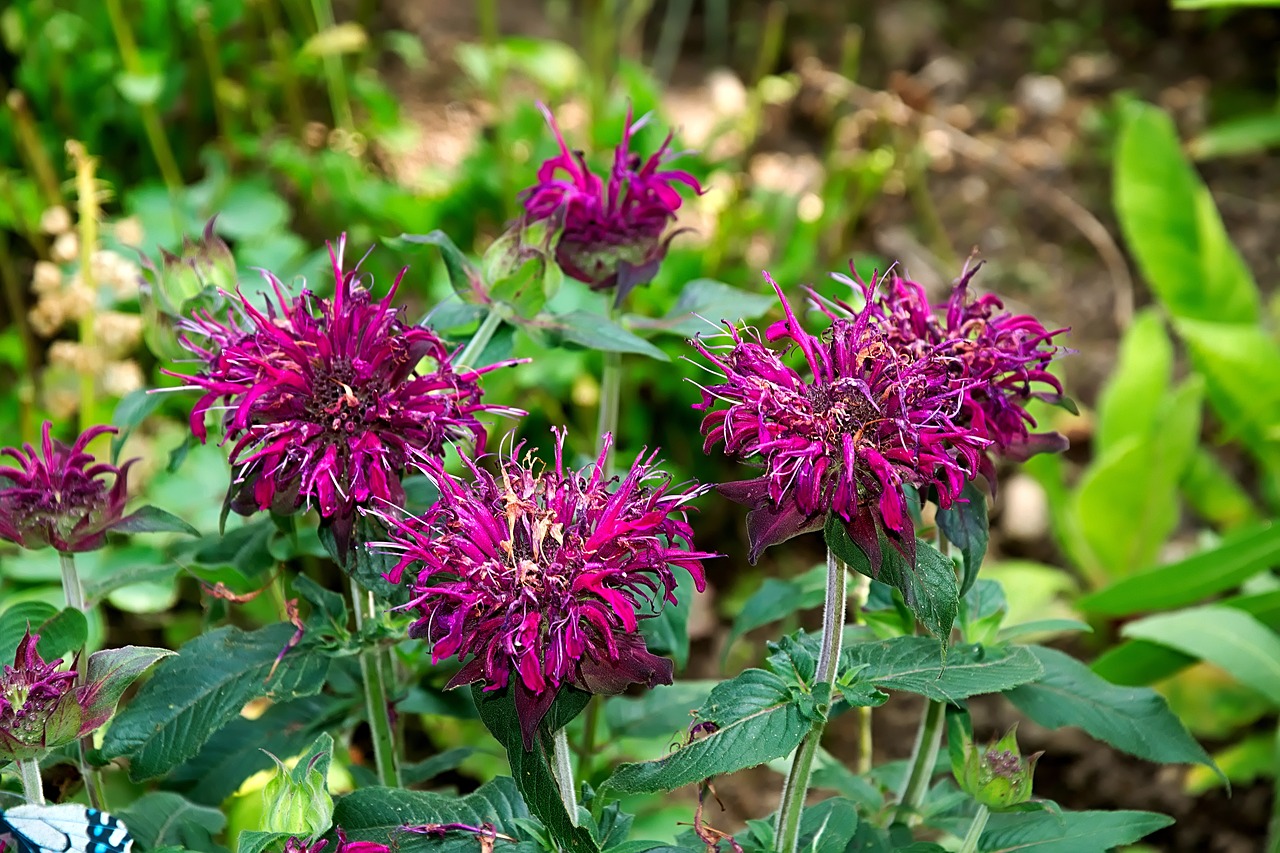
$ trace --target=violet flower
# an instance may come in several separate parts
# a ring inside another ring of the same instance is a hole
[[[339,843],[335,846],[334,853],[389,853],[390,849],[389,845],[368,841],[348,841],[346,834],[342,827],[333,827]],[[292,836],[285,841],[284,853],[321,853],[328,846],[328,840],[320,837],[309,839]]]
[[[701,560],[717,555],[694,550],[685,505],[704,490],[698,486],[674,490],[667,478],[653,468],[655,455],[640,454],[620,482],[604,474],[611,437],[596,461],[580,472],[566,469],[563,460],[564,431],[557,431],[554,466],[546,468],[530,455],[502,457],[497,476],[466,459],[467,476],[457,478],[428,458],[421,467],[441,491],[439,501],[422,516],[405,518],[395,511],[377,511],[390,530],[390,540],[372,547],[402,555],[386,579],[397,584],[412,565],[413,600],[403,606],[419,614],[408,633],[431,640],[433,663],[452,656],[466,661],[448,687],[480,682],[491,692],[511,685],[526,748],[532,748],[535,731],[562,687],[569,685],[595,694],[617,694],[631,684],[671,684],[672,663],[647,651],[638,621],[655,615],[661,601],[676,604],[674,566],[688,571],[700,592],[706,587]]]
[[[556,260],[566,274],[599,290],[616,288],[615,304],[620,304],[630,289],[653,279],[675,233],[662,237],[683,202],[675,184],[683,184],[699,194],[703,190],[695,177],[685,170],[661,170],[663,162],[675,156],[670,150],[671,134],[647,161],[629,150],[632,135],[648,121],[648,115],[633,123],[629,109],[621,141],[615,150],[612,169],[606,179],[591,172],[581,151],[570,151],[548,108],[539,105],[562,151],[542,164],[537,173],[538,183],[521,192],[526,221],[539,221],[563,214],[564,227],[556,249]]]
[[[484,411],[523,415],[523,411],[482,403],[478,377],[515,360],[474,368],[453,364],[455,355],[430,328],[408,324],[391,304],[406,270],[401,272],[385,297],[375,302],[356,270],[343,272],[344,234],[330,250],[336,293],[328,300],[306,289],[293,299],[274,275],[263,271],[277,298],[261,312],[241,292],[234,295],[235,323],[225,323],[205,312],[187,322],[184,344],[204,362],[201,373],[184,377],[204,393],[191,412],[190,425],[197,439],[206,441],[205,414],[222,401],[225,441],[233,442],[230,458],[235,473],[226,499],[230,508],[243,515],[267,509],[284,515],[313,505],[331,526],[341,554],[348,550],[357,506],[376,499],[399,505],[405,499],[400,480],[410,455],[442,456],[448,443],[471,439],[482,453],[487,433],[475,415]]]
[[[1033,397],[1055,405],[1069,405],[1060,381],[1048,371],[1048,364],[1065,350],[1053,344],[1053,338],[1068,329],[1049,331],[1032,315],[1007,313],[997,295],[987,294],[971,299],[968,286],[980,265],[962,273],[945,304],[937,306],[939,317],[921,285],[898,276],[873,278],[869,285],[856,281],[865,299],[874,305],[893,345],[914,354],[933,352],[954,360],[956,377],[965,384],[964,412],[958,420],[978,430],[993,442],[993,451],[1020,462],[1040,452],[1061,452],[1069,446],[1066,438],[1057,432],[1031,433],[1037,422],[1024,408]],[[994,485],[994,469],[986,463],[983,471]]]
[[[129,460],[119,467],[98,461],[85,448],[98,436],[117,432],[114,427],[96,426],[84,431],[71,446],[51,437],[52,424],[46,421],[42,428],[42,438],[39,450],[28,444],[0,449],[0,457],[10,456],[18,463],[0,464],[0,537],[32,550],[50,546],[62,553],[74,553],[98,549],[105,545],[107,531],[129,526],[130,518],[123,515],[127,499],[127,472],[137,459]]]
[[[941,506],[948,507],[975,474],[991,439],[956,420],[965,397],[965,384],[954,381],[949,360],[929,353],[917,356],[895,349],[870,310],[849,318],[828,312],[830,327],[817,336],[803,329],[777,284],[765,273],[781,300],[786,318],[767,329],[766,341],[785,340],[805,358],[799,370],[786,362],[782,353],[766,346],[754,329],[727,326],[730,343],[716,348],[697,338],[692,345],[710,362],[720,381],[702,388],[704,452],[723,442],[726,455],[763,466],[761,477],[718,486],[723,495],[752,508],[748,515],[749,559],[753,564],[766,547],[822,527],[831,512],[842,518],[851,539],[870,556],[873,573],[879,570],[881,532],[913,563],[915,550],[914,524],[907,507],[904,486],[935,486]]]

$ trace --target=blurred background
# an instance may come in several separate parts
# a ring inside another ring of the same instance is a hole
[[[828,272],[893,265],[940,297],[975,249],[985,265],[975,284],[1071,335],[1059,370],[1083,414],[1043,411],[1047,425],[1072,437],[1070,454],[1006,472],[993,508],[993,543],[986,570],[1005,582],[1015,612],[1086,615],[1097,630],[1068,648],[1128,684],[1156,681],[1237,783],[1229,800],[1211,775],[1143,765],[1083,736],[1024,728],[1026,750],[1048,748],[1036,791],[1069,807],[1152,808],[1180,821],[1155,839],[1172,850],[1252,850],[1269,817],[1277,698],[1220,659],[1208,665],[1181,651],[1158,661],[1119,633],[1125,619],[1150,608],[1126,581],[1159,564],[1180,565],[1249,542],[1230,573],[1166,606],[1243,596],[1264,628],[1280,627],[1280,604],[1267,580],[1280,548],[1269,523],[1277,498],[1276,272],[1280,257],[1279,11],[1264,4],[1150,0],[909,0],[866,2],[683,0],[383,0],[7,0],[0,16],[0,445],[34,439],[41,424],[136,423],[122,454],[143,456],[133,487],[205,531],[216,530],[218,505],[191,482],[223,483],[226,467],[218,447],[188,447],[182,395],[141,396],[142,389],[176,385],[145,340],[137,286],[148,260],[199,235],[209,218],[233,250],[243,288],[261,288],[254,266],[327,293],[325,241],[340,234],[383,286],[410,263],[402,296],[460,342],[468,330],[448,327],[449,280],[437,254],[379,241],[442,229],[470,254],[479,254],[520,211],[517,195],[556,147],[535,102],[550,105],[571,146],[606,164],[628,111],[657,113],[632,148],[648,156],[672,127],[686,167],[708,188],[680,210],[683,227],[656,281],[631,296],[630,317],[675,363],[628,356],[619,444],[624,455],[657,444],[678,477],[714,482],[743,476],[719,457],[703,457],[684,339],[700,326],[644,323],[670,314],[688,283],[707,278],[762,294],[757,315],[772,305],[759,273],[766,268],[790,291],[804,282],[835,294]],[[708,500],[698,520],[700,545],[725,552],[692,618],[691,675],[710,678],[759,654],[741,609],[766,576],[817,604],[801,573],[822,559],[818,539],[747,569],[740,507]],[[503,346],[536,362],[486,378],[486,397],[530,408],[523,435],[570,423],[587,451],[599,396],[599,352],[540,349],[516,333]],[[181,642],[199,617],[199,587],[184,574],[174,583],[172,548],[132,545],[102,553],[99,578],[127,566],[130,580],[101,588],[121,617],[108,630]],[[0,604],[56,594],[57,561],[3,554]],[[768,811],[775,776],[718,789],[733,815]],[[253,575],[231,554],[185,555],[231,587]],[[879,738],[888,758],[908,754],[915,709],[908,709],[900,740]],[[1224,336],[1196,338],[1186,320],[1222,324]],[[875,712],[881,733],[896,725],[890,705]],[[1187,293],[1235,293],[1202,305]],[[991,707],[991,726],[1013,713]],[[1215,305],[1253,306],[1218,316]],[[570,282],[561,304],[581,297]]]

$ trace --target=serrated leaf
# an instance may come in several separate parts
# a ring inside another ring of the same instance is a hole
[[[1003,692],[1041,677],[1045,670],[1026,646],[988,647],[972,644],[954,647],[944,660],[938,642],[929,638],[907,636],[872,642],[859,643],[845,649],[841,657],[841,671],[863,666],[856,676],[858,681],[873,684],[882,689],[904,690],[922,695],[932,700],[953,703],[975,695]]]
[[[213,837],[222,831],[226,824],[226,818],[219,809],[194,804],[174,792],[157,791],[147,793],[115,813],[126,825],[140,847],[153,850],[159,847],[173,845],[191,850],[221,853],[226,849],[212,841]]]
[[[1077,604],[1083,611],[1105,615],[1127,615],[1140,612],[1171,609],[1195,603],[1238,586],[1252,576],[1268,570],[1280,560],[1280,525],[1269,521],[1260,526],[1232,533],[1217,545],[1179,561],[1128,577],[1079,600]]]
[[[129,756],[131,777],[137,781],[162,775],[176,765],[194,756],[213,733],[239,716],[240,709],[252,699],[266,697],[277,703],[316,694],[323,688],[330,664],[328,657],[305,641],[284,655],[273,674],[271,670],[296,628],[283,622],[248,633],[233,626],[222,627],[182,645],[178,655],[162,664],[109,728],[101,750],[106,758]]]
[[[1049,729],[1076,725],[1092,736],[1128,753],[1155,762],[1202,764],[1217,769],[1210,757],[1172,712],[1164,698],[1149,688],[1118,686],[1105,681],[1084,664],[1062,652],[1040,646],[1028,646],[1046,673],[1034,683],[1022,685],[1006,693],[1010,701],[1032,720]]]
[[[403,233],[397,238],[384,239],[384,244],[403,251],[411,249],[413,244],[434,246],[439,250],[453,290],[467,305],[478,305],[483,302],[484,288],[478,269],[444,231],[436,230],[424,235],[419,235]]]
[[[477,842],[474,835],[461,833],[441,840],[433,840],[426,836],[399,833],[399,828],[405,825],[460,823],[476,826],[488,823],[497,831],[510,835],[520,834],[519,821],[528,820],[531,816],[512,778],[500,777],[486,783],[470,794],[461,797],[439,793],[377,787],[361,788],[337,800],[334,813],[334,824],[343,827],[351,841],[370,841],[386,844],[394,838],[400,850],[409,853],[429,850],[433,853],[475,853]]]
[[[1134,843],[1153,832],[1174,823],[1173,818],[1158,813],[1139,811],[1092,811],[1052,813],[1042,811],[992,814],[979,843],[979,850],[988,853],[1075,853],[1108,850]]]
[[[641,354],[660,361],[671,361],[668,355],[657,347],[601,315],[587,311],[572,311],[562,314],[543,314],[535,321],[538,327],[561,339],[589,349],[607,352],[632,353]]]
[[[29,625],[33,633],[37,633],[40,625],[58,615],[60,609],[44,601],[29,600],[16,603],[0,613],[0,663],[11,663]]]
[[[987,550],[989,538],[989,523],[985,493],[972,481],[967,481],[957,501],[948,509],[937,509],[936,522],[940,530],[952,544],[959,548],[962,556],[962,575],[958,595],[964,596],[977,580],[979,570]]]
[[[715,728],[661,759],[621,765],[601,788],[620,793],[638,793],[667,791],[711,777],[758,765],[791,753],[812,726],[792,697],[787,684],[775,674],[758,669],[749,669],[734,678],[716,686],[696,716],[698,723],[712,723]]]
[[[1122,635],[1161,644],[1209,662],[1221,668],[1243,683],[1265,695],[1275,704],[1280,704],[1280,636],[1244,611],[1213,604],[1150,617],[1126,624],[1122,629]]]
[[[200,531],[171,513],[154,506],[149,505],[140,508],[122,519],[111,527],[112,531],[118,533],[146,533],[165,532],[184,533],[194,536],[200,536]]]
[[[852,569],[899,590],[907,605],[926,628],[945,645],[958,612],[959,596],[954,564],[931,544],[920,539],[916,539],[916,561],[914,566],[910,565],[898,549],[880,531],[881,565],[878,574],[872,572],[870,560],[862,548],[851,540],[842,521],[834,512],[828,515],[824,533],[827,546]]]

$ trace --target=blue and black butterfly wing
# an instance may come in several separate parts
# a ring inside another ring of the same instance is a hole
[[[77,804],[23,805],[0,812],[0,835],[7,836],[18,853],[131,853],[132,839],[127,829],[117,818],[96,809]]]

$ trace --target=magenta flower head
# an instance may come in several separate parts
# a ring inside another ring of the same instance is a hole
[[[165,650],[128,647],[97,652],[90,659],[85,683],[76,687],[77,671],[59,671],[60,659],[45,663],[37,649],[39,637],[28,630],[18,646],[13,665],[0,667],[0,761],[24,761],[39,757],[49,750],[74,741],[103,725],[111,716],[120,697],[127,686],[159,658],[173,654]]]
[[[130,460],[120,467],[97,461],[85,448],[99,435],[117,432],[113,427],[95,426],[82,433],[70,447],[51,437],[51,423],[47,421],[42,426],[42,440],[39,450],[26,443],[22,448],[2,448],[0,457],[8,456],[17,462],[0,462],[0,537],[30,550],[51,546],[63,554],[93,550],[104,547],[108,530],[129,527],[129,519],[123,515],[127,497],[127,472],[135,460]]]
[[[450,688],[479,681],[489,691],[512,687],[526,747],[531,749],[535,731],[562,687],[568,685],[596,694],[617,694],[634,682],[651,686],[671,683],[672,662],[649,653],[638,630],[639,620],[655,615],[662,600],[676,604],[674,566],[689,571],[699,592],[705,588],[702,560],[716,555],[694,551],[685,506],[702,488],[673,489],[668,479],[653,469],[654,456],[641,454],[620,481],[608,479],[603,471],[609,443],[594,464],[580,472],[566,469],[562,459],[564,431],[556,433],[555,465],[546,469],[530,455],[519,458],[519,447],[500,461],[500,474],[494,475],[466,459],[467,477],[455,478],[430,458],[421,467],[441,491],[439,501],[421,517],[404,518],[394,511],[378,512],[390,530],[390,540],[373,546],[401,556],[386,578],[397,584],[412,565],[418,567],[412,580],[413,598],[405,607],[418,613],[409,635],[431,639],[433,662],[454,656],[466,662],[449,683]]]
[[[704,452],[721,443],[727,455],[762,466],[760,478],[719,485],[722,495],[752,508],[748,516],[749,558],[753,564],[766,547],[823,526],[831,512],[842,519],[851,538],[870,556],[873,572],[879,572],[880,534],[885,533],[912,563],[915,551],[914,524],[907,508],[904,486],[935,486],[942,506],[950,506],[976,471],[991,440],[956,421],[966,388],[952,379],[948,360],[929,354],[914,356],[894,348],[869,311],[849,318],[823,309],[832,320],[828,329],[816,335],[804,330],[775,281],[764,273],[781,300],[786,318],[767,329],[766,341],[784,341],[804,359],[794,367],[785,357],[787,353],[766,346],[753,329],[727,326],[729,343],[714,348],[698,338],[692,342],[721,380],[702,389]]]
[[[631,137],[649,120],[647,115],[634,123],[629,109],[621,143],[615,149],[613,166],[606,179],[591,172],[581,151],[570,151],[548,108],[539,104],[562,151],[542,164],[537,173],[538,183],[521,192],[526,221],[540,221],[563,215],[563,230],[556,249],[556,260],[566,274],[599,290],[616,288],[615,302],[620,304],[630,289],[653,279],[674,233],[663,236],[683,201],[675,185],[682,184],[701,194],[701,184],[684,170],[662,170],[662,164],[673,157],[670,133],[657,152],[645,160],[630,150]]]
[[[486,433],[476,414],[486,411],[521,414],[518,410],[481,403],[480,375],[517,361],[502,362],[477,369],[456,365],[446,344],[429,328],[408,324],[391,304],[405,269],[383,299],[375,301],[355,270],[343,271],[344,235],[330,251],[335,281],[334,298],[325,300],[307,289],[292,299],[275,276],[264,271],[277,300],[261,312],[240,292],[233,297],[234,320],[226,323],[205,312],[187,322],[184,344],[204,362],[202,372],[185,378],[204,393],[191,412],[191,430],[202,442],[206,440],[205,414],[220,402],[225,411],[223,425],[235,474],[226,499],[230,508],[245,516],[264,509],[286,514],[314,505],[332,529],[341,555],[348,552],[356,507],[376,499],[400,505],[405,498],[400,478],[411,455],[442,456],[448,443],[468,439],[483,453]]]
[[[954,360],[956,378],[965,384],[964,411],[958,420],[976,429],[992,441],[995,452],[1020,462],[1040,452],[1059,452],[1067,448],[1067,439],[1059,433],[1030,433],[1037,423],[1024,407],[1033,398],[1072,409],[1059,380],[1048,371],[1049,362],[1066,350],[1053,343],[1054,337],[1068,330],[1049,331],[1032,315],[1007,313],[998,297],[989,293],[972,299],[968,286],[980,265],[962,273],[945,304],[938,307],[939,317],[920,284],[895,276],[873,277],[870,284],[856,282],[865,300],[875,304],[894,346],[914,354],[934,352]]]

